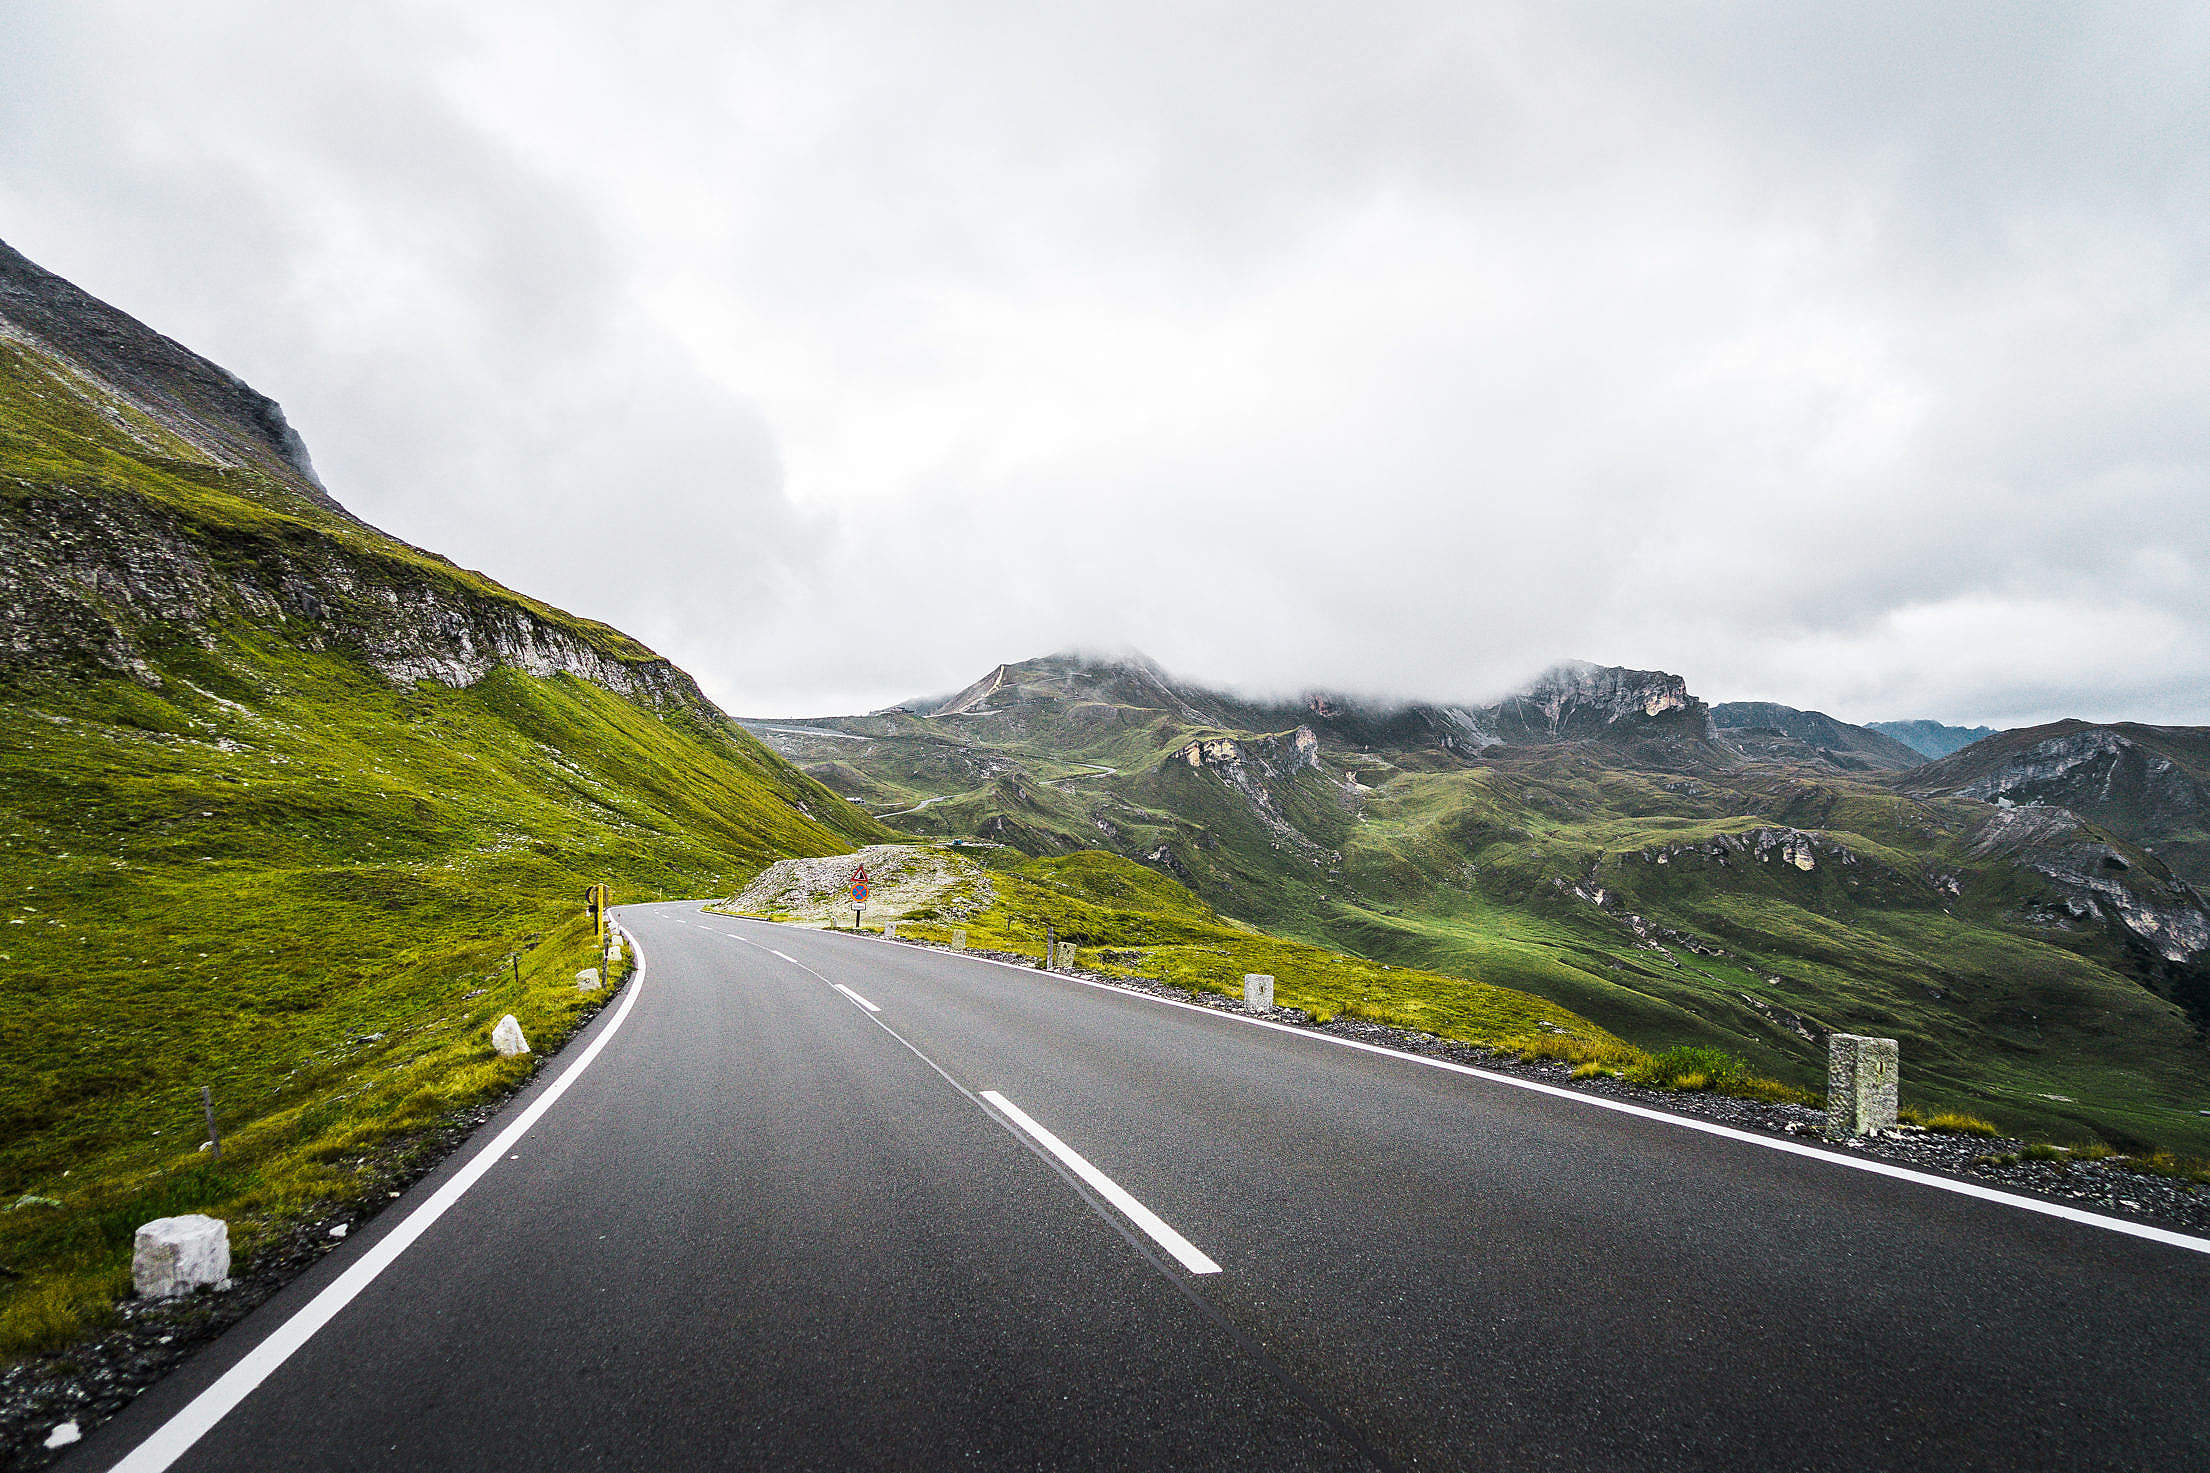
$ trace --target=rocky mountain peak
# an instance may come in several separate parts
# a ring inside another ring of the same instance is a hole
[[[34,263],[0,241],[0,337],[74,380],[79,394],[122,434],[139,439],[148,425],[175,437],[213,465],[257,470],[326,511],[351,516],[323,487],[305,446],[278,404],[233,374]]]

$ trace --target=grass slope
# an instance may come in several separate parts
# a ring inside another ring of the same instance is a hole
[[[540,1051],[558,1042],[585,1008],[571,979],[592,957],[580,910],[586,885],[606,881],[619,901],[714,893],[776,857],[844,851],[886,832],[719,715],[680,672],[625,635],[530,600],[329,510],[265,469],[228,467],[61,358],[0,333],[0,557],[11,577],[0,624],[0,955],[0,1358],[32,1352],[80,1333],[127,1287],[130,1232],[150,1216],[205,1209],[230,1219],[243,1264],[317,1204],[355,1195],[387,1156],[528,1074],[532,1062],[495,1059],[488,1025],[512,1011]],[[219,1168],[198,1153],[200,1086],[212,1087],[227,1149]]]

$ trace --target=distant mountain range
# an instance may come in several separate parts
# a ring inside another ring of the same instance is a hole
[[[2202,732],[2064,723],[1985,738],[1937,762],[1889,732],[1770,702],[1703,703],[1676,674],[1569,662],[1494,704],[1392,703],[1316,691],[1295,700],[1255,700],[1176,679],[1147,658],[1062,655],[998,666],[957,694],[857,716],[747,723],[810,774],[909,832],[997,840],[1040,855],[1103,847],[1177,876],[1218,908],[1287,935],[1541,993],[1639,1043],[1719,1042],[1780,1075],[1815,1082],[1825,1031],[1859,1029],[1902,1036],[1914,1079],[2027,1126],[2091,1120],[2106,1132],[2209,1143],[2210,1061],[2201,1033],[2210,1016],[2210,851],[2202,843]]]
[[[1902,743],[1928,759],[1939,759],[1975,742],[1997,734],[1995,729],[1986,727],[1956,727],[1929,720],[1881,721],[1868,724],[1869,729]]]

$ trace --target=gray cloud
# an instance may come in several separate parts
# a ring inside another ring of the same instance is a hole
[[[1676,669],[1712,698],[1767,696],[1851,715],[2023,721],[2062,713],[2210,721],[2210,237],[2202,195],[2210,24],[2190,7],[1107,6],[509,7],[52,5],[0,17],[0,235],[284,399],[335,491],[372,521],[658,644],[738,710],[839,710],[960,684],[990,663],[1064,645],[1138,645],[1191,674],[1240,683],[1479,696],[1563,654]]]

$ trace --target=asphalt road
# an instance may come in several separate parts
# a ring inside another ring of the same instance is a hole
[[[125,1466],[193,1469],[1445,1467],[1694,1469],[2210,1467],[2210,1255],[1073,981],[878,941],[733,920],[670,904],[621,912],[649,959],[649,975],[532,1089],[541,1095],[601,1036],[605,1046],[465,1194],[169,1465],[147,1451]],[[362,1266],[481,1149],[473,1144],[322,1264],[68,1455],[64,1468],[114,1466],[231,1369],[269,1362],[319,1292]],[[482,1139],[534,1105],[527,1094]]]

